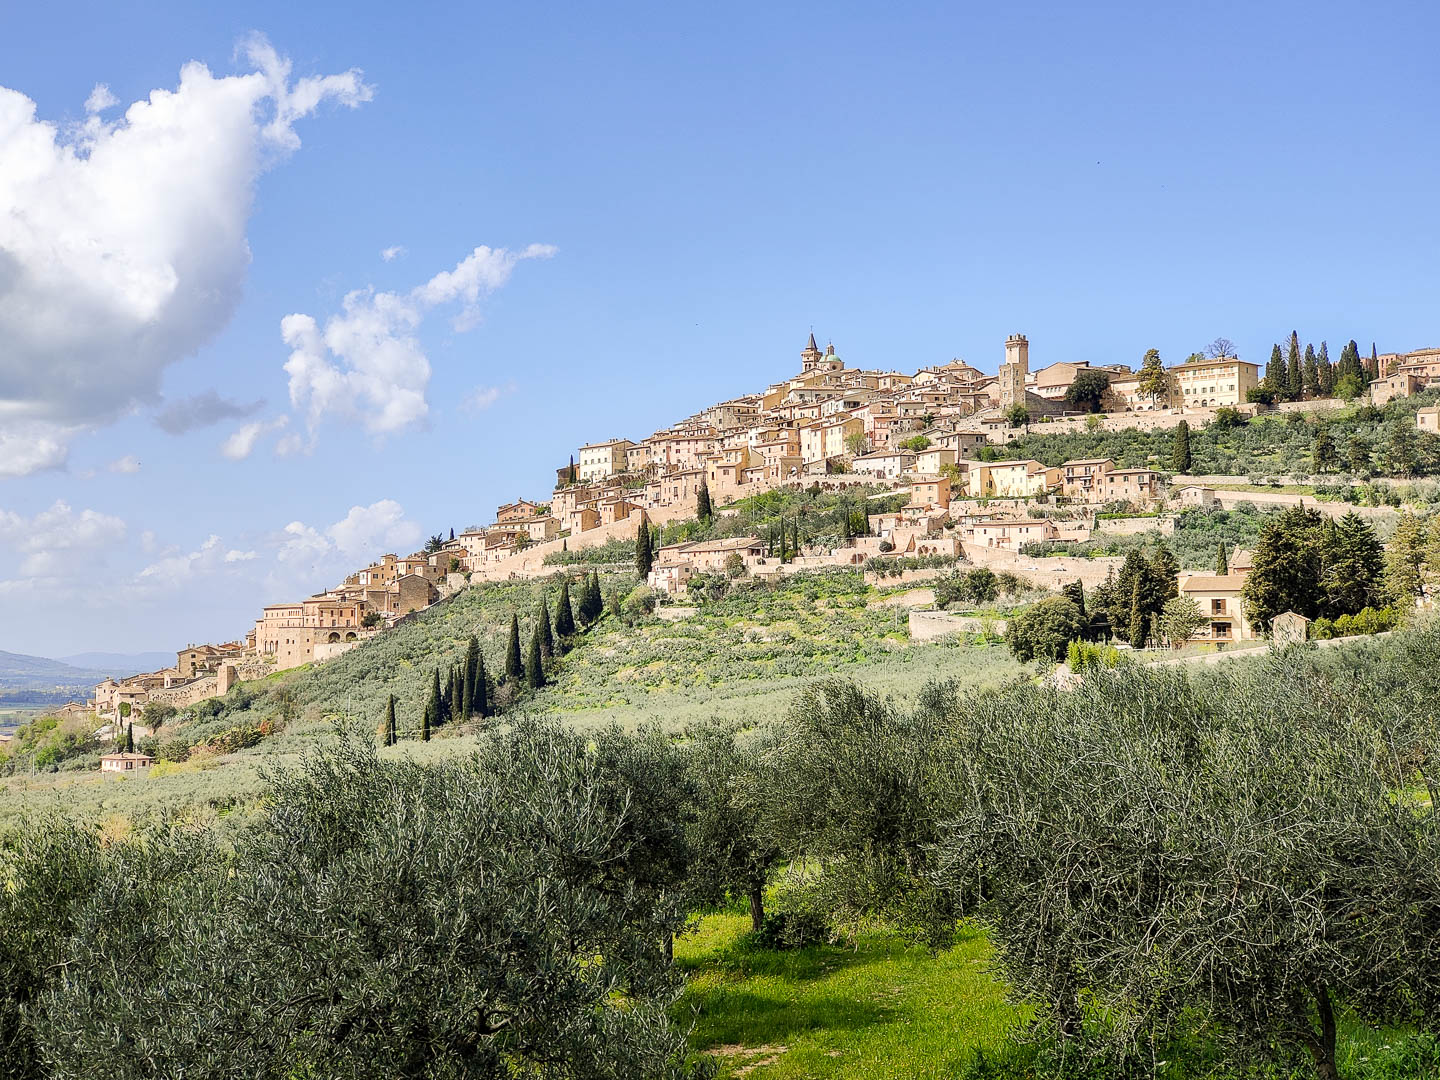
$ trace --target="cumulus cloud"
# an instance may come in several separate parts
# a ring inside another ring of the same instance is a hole
[[[98,114],[120,103],[114,95],[106,84],[101,83],[95,85],[87,99],[84,106],[87,114]]]
[[[250,402],[245,402],[224,398],[216,391],[211,389],[198,394],[171,402],[157,412],[154,418],[156,425],[169,434],[179,435],[195,429],[213,425],[228,420],[245,418],[254,415],[265,405],[263,399]]]
[[[22,556],[18,576],[29,579],[59,576],[67,563],[67,555],[78,552],[87,553],[87,558],[124,540],[127,529],[124,519],[89,509],[76,513],[64,500],[57,500],[51,507],[28,518],[14,511],[0,510],[0,543]]]
[[[301,313],[287,315],[281,322],[281,337],[292,351],[285,365],[292,405],[305,413],[312,438],[327,413],[358,418],[371,435],[387,435],[424,421],[430,411],[426,395],[431,373],[430,363],[415,333],[428,313],[441,305],[460,304],[454,323],[457,330],[470,329],[479,322],[479,300],[504,284],[520,261],[554,255],[555,247],[535,243],[518,252],[481,246],[455,266],[404,294],[365,288],[345,295],[341,312],[330,317],[322,327],[313,316]]]
[[[212,534],[195,551],[184,553],[174,552],[144,567],[136,576],[136,583],[142,585],[179,585],[191,580],[200,573],[214,569],[225,560],[219,535]]]
[[[243,425],[225,439],[220,448],[221,454],[229,460],[240,461],[249,457],[259,439],[271,432],[281,429],[287,425],[288,417],[282,416],[270,421],[256,421]]]
[[[136,455],[127,455],[107,463],[106,468],[110,473],[127,474],[134,474],[140,472],[141,464]]]
[[[392,261],[397,258],[402,257],[407,253],[407,249],[401,245],[395,245],[383,249],[380,253],[380,257],[387,262]]]
[[[87,101],[88,119],[67,129],[38,118],[36,104],[17,90],[0,88],[0,220],[0,413],[0,475],[20,475],[65,464],[68,442],[77,432],[106,423],[144,403],[156,401],[163,369],[195,352],[224,326],[235,308],[250,255],[245,235],[257,177],[271,163],[300,145],[293,124],[327,102],[353,107],[371,98],[359,72],[291,79],[290,64],[258,37],[243,49],[252,71],[218,78],[199,62],[184,65],[175,89],[157,89],[110,122],[99,115],[116,104],[108,88],[96,87]]]

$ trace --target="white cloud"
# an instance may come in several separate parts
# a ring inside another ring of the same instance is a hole
[[[255,415],[264,405],[264,401],[243,402],[222,397],[213,388],[198,394],[171,402],[155,414],[155,424],[169,434],[180,435],[194,429],[209,426],[226,420],[243,418]]]
[[[119,99],[114,96],[107,84],[100,83],[95,85],[85,102],[84,107],[87,114],[97,114],[119,104]]]
[[[76,513],[65,501],[57,500],[51,507],[29,518],[12,511],[0,510],[0,544],[23,556],[18,566],[21,579],[57,578],[66,571],[76,553],[83,553],[86,562],[102,561],[105,550],[123,541],[128,529],[122,518],[87,509]]]
[[[127,455],[109,462],[105,467],[109,472],[121,474],[134,474],[140,472],[141,464],[136,455]]]
[[[232,461],[240,461],[249,457],[259,439],[269,433],[285,427],[288,422],[288,417],[282,416],[270,421],[256,421],[243,425],[231,434],[221,445],[220,450],[223,456]]]
[[[392,261],[407,254],[407,249],[401,245],[396,245],[383,249],[380,253],[380,257],[387,262]]]
[[[556,248],[535,244],[517,252],[480,246],[451,270],[444,271],[405,294],[364,289],[346,294],[340,313],[329,318],[322,329],[314,317],[300,313],[288,315],[281,322],[282,339],[293,350],[285,365],[293,407],[305,410],[312,440],[322,419],[329,413],[358,417],[372,435],[387,435],[424,421],[430,409],[426,397],[431,371],[429,361],[415,334],[428,312],[438,306],[459,301],[463,305],[454,322],[457,330],[469,329],[479,321],[479,300],[505,283],[520,260],[552,256]]]
[[[258,553],[254,551],[242,551],[233,549],[226,552],[224,558],[224,563],[232,563],[253,561],[258,558]]]
[[[421,540],[422,532],[418,525],[405,519],[403,509],[397,501],[387,499],[378,501],[367,507],[353,506],[345,517],[328,528],[327,535],[341,554],[352,559],[365,559],[389,551],[408,553]]]
[[[7,422],[0,429],[0,476],[22,476],[45,470],[63,468],[68,458],[68,440],[81,429],[77,426],[29,421]],[[4,353],[0,350],[0,377],[5,371]],[[5,253],[0,245],[0,270],[3,270]],[[0,296],[0,307],[4,297]]]
[[[192,354],[223,327],[234,311],[250,256],[245,234],[256,179],[269,163],[300,145],[292,125],[326,100],[354,108],[372,95],[358,72],[290,80],[290,65],[260,38],[246,44],[251,72],[216,78],[202,63],[186,63],[176,89],[157,89],[110,122],[99,115],[114,99],[102,86],[90,94],[87,120],[67,130],[37,118],[36,103],[15,90],[0,88],[0,222],[0,417],[0,475],[20,475],[65,464],[68,442],[77,432],[112,421],[143,403],[156,401],[163,369]]]
[[[221,538],[212,533],[196,551],[182,554],[172,553],[143,568],[136,576],[137,583],[143,585],[156,584],[172,586],[186,582],[201,572],[215,569],[224,559],[221,549]]]
[[[461,408],[466,411],[475,412],[484,411],[496,403],[509,387],[503,389],[497,386],[481,386],[473,389],[461,400]]]

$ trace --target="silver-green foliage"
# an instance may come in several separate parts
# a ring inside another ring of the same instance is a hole
[[[682,1075],[683,1038],[665,1011],[679,988],[660,946],[678,919],[658,898],[677,874],[665,857],[682,830],[664,792],[644,778],[664,776],[642,742],[593,746],[550,725],[526,724],[486,741],[472,761],[432,766],[377,758],[367,735],[351,738],[270,778],[264,819],[226,846],[215,833],[161,826],[106,844],[91,830],[53,820],[22,827],[0,850],[0,1077],[514,1077],[661,1077]]]

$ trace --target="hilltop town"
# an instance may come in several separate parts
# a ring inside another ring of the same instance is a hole
[[[1347,376],[1377,405],[1440,385],[1440,348],[1360,357],[1353,341],[1337,365],[1292,338],[1288,362],[1277,347],[1265,376],[1223,340],[1168,369],[1149,353],[1140,369],[1062,361],[1032,369],[1027,337],[1009,336],[997,374],[990,375],[961,360],[908,373],[848,367],[831,344],[822,350],[812,333],[801,352],[799,372],[754,393],[722,401],[639,440],[616,437],[585,444],[556,469],[554,491],[499,506],[492,524],[432,538],[421,552],[385,556],[311,597],[266,605],[250,630],[231,642],[185,646],[173,667],[99,684],[90,707],[108,738],[144,721],[145,708],[159,703],[182,709],[227,692],[236,683],[338,656],[471,584],[546,575],[568,553],[635,538],[641,528],[695,518],[701,511],[787,486],[837,490],[860,486],[907,496],[900,510],[867,516],[867,532],[834,545],[776,552],[776,537],[741,535],[659,547],[647,582],[661,597],[680,597],[693,577],[736,566],[759,578],[830,566],[870,566],[887,559],[944,557],[1007,570],[1049,588],[1077,578],[1092,586],[1105,567],[1066,559],[1018,558],[1024,544],[1087,540],[1100,509],[1144,515],[1162,501],[1178,506],[1221,506],[1227,497],[1198,483],[1170,484],[1156,467],[1120,467],[1110,458],[1076,458],[1051,467],[1032,459],[1006,459],[1005,445],[1036,429],[1049,433],[1200,428],[1222,416],[1247,417],[1273,410],[1314,410],[1337,405]],[[1223,642],[1253,637],[1238,598],[1247,567],[1243,551],[1223,575],[1188,575],[1179,587],[1208,613],[1194,640]],[[1430,406],[1416,415],[1420,430],[1440,431],[1440,409]],[[1041,506],[1070,508],[1068,514],[1037,513]]]

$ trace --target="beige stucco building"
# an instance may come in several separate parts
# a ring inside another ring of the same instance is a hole
[[[1171,404],[1194,407],[1234,406],[1245,402],[1248,391],[1259,384],[1258,365],[1233,358],[1220,358],[1203,360],[1179,365],[1169,369],[1179,388],[1180,400]]]
[[[635,444],[627,439],[614,439],[580,447],[577,464],[577,475],[580,483],[604,479],[625,472],[628,466],[628,452]]]

